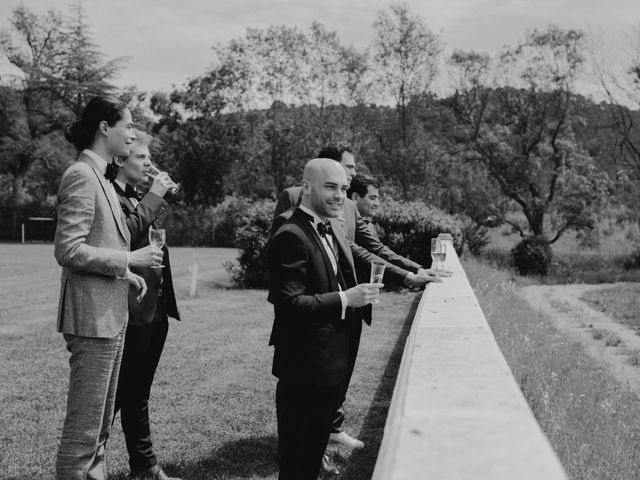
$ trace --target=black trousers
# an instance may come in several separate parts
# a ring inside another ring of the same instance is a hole
[[[331,421],[342,393],[342,386],[322,387],[316,387],[279,380],[277,384],[276,391],[276,402],[279,442],[279,457],[280,469],[278,480],[316,480],[318,476],[322,459],[327,445],[331,427]]]
[[[338,433],[342,431],[342,426],[345,419],[345,415],[344,404],[348,387],[354,370],[358,352],[362,329],[362,322],[357,322],[353,328],[352,335],[357,340],[353,342],[353,348],[350,354],[351,362],[343,385],[340,399],[336,411],[332,414],[331,433]]]
[[[158,464],[154,453],[151,439],[148,402],[150,395],[150,390],[164,345],[168,330],[168,318],[159,301],[155,319],[149,324],[142,326],[128,325],[125,337],[124,349],[116,397],[115,412],[121,410],[121,421],[127,449],[129,456],[129,464],[132,471],[140,471]]]

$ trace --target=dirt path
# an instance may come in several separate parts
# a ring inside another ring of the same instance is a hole
[[[546,313],[558,328],[569,333],[584,346],[587,353],[609,369],[617,379],[640,395],[640,336],[633,330],[614,320],[605,314],[594,309],[579,298],[587,291],[613,287],[612,284],[591,285],[581,284],[569,284],[571,285],[531,286],[522,288],[521,294],[534,308]]]

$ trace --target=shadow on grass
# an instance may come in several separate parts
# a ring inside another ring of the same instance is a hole
[[[173,465],[168,463],[165,471],[179,474],[186,479],[243,478],[266,478],[273,475],[278,469],[274,459],[274,454],[277,438],[274,434],[264,436],[243,438],[227,442],[204,458],[192,464]]]
[[[382,440],[384,428],[398,372],[407,338],[411,328],[422,295],[418,294],[413,301],[400,333],[385,367],[382,379],[377,388],[372,402],[367,412],[358,437],[365,443],[366,447],[361,450],[354,450],[350,456],[341,478],[352,480],[362,480],[371,479]]]
[[[278,469],[274,456],[275,446],[278,438],[273,435],[266,435],[239,439],[224,443],[220,448],[213,450],[206,456],[191,462],[166,462],[162,464],[163,470],[170,476],[174,475],[187,480],[210,480],[224,478],[267,478],[273,476]],[[128,480],[128,472],[109,476],[110,480]],[[26,480],[26,478],[17,478],[9,480]]]

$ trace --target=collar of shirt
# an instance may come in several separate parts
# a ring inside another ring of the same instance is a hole
[[[90,157],[97,165],[103,175],[106,173],[107,166],[108,162],[106,160],[96,153],[89,149],[83,149],[82,153]]]
[[[116,182],[123,192],[127,190],[126,189],[127,184],[117,179],[113,180]]]
[[[337,274],[338,268],[336,253],[331,245],[333,242],[333,238],[329,233],[324,237],[320,236],[317,227],[318,223],[324,223],[324,220],[320,218],[317,214],[310,209],[300,204],[298,207],[304,212],[312,217],[311,221],[313,224],[313,229],[318,236],[325,249],[333,270],[334,274]],[[344,319],[347,306],[347,299],[345,294],[342,290],[342,287],[338,283],[339,292],[341,303],[341,319]]]
[[[99,155],[92,151],[88,149],[83,149],[82,153],[90,157],[97,165],[103,175],[105,174],[107,167],[107,161]],[[118,196],[111,182],[106,182],[111,186],[110,190],[112,198],[115,202],[115,206],[119,205],[119,201]]]
[[[134,189],[135,192],[135,187],[133,187],[116,179],[114,181],[118,186],[122,192],[125,192],[125,195],[134,206],[135,208],[139,203],[139,201],[137,197],[130,196],[127,191],[127,187],[130,189]]]
[[[324,223],[324,220],[320,218],[317,214],[310,209],[300,204],[299,208],[307,214],[312,216],[312,221],[314,229],[317,234],[317,225],[320,223]]]
[[[337,267],[336,259],[333,245],[333,238],[331,234],[327,234],[324,237],[319,234],[317,227],[319,223],[325,223],[322,219],[310,209],[304,206],[300,205],[299,208],[304,212],[312,217],[311,221],[313,225],[313,229],[320,239],[326,250],[335,272]]]

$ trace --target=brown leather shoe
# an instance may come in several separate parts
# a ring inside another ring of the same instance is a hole
[[[132,472],[130,476],[130,480],[183,480],[177,477],[170,477],[157,465],[141,471]]]
[[[337,467],[330,463],[329,457],[325,454],[323,457],[321,465],[321,470],[328,474],[333,475],[340,475],[340,471]]]

